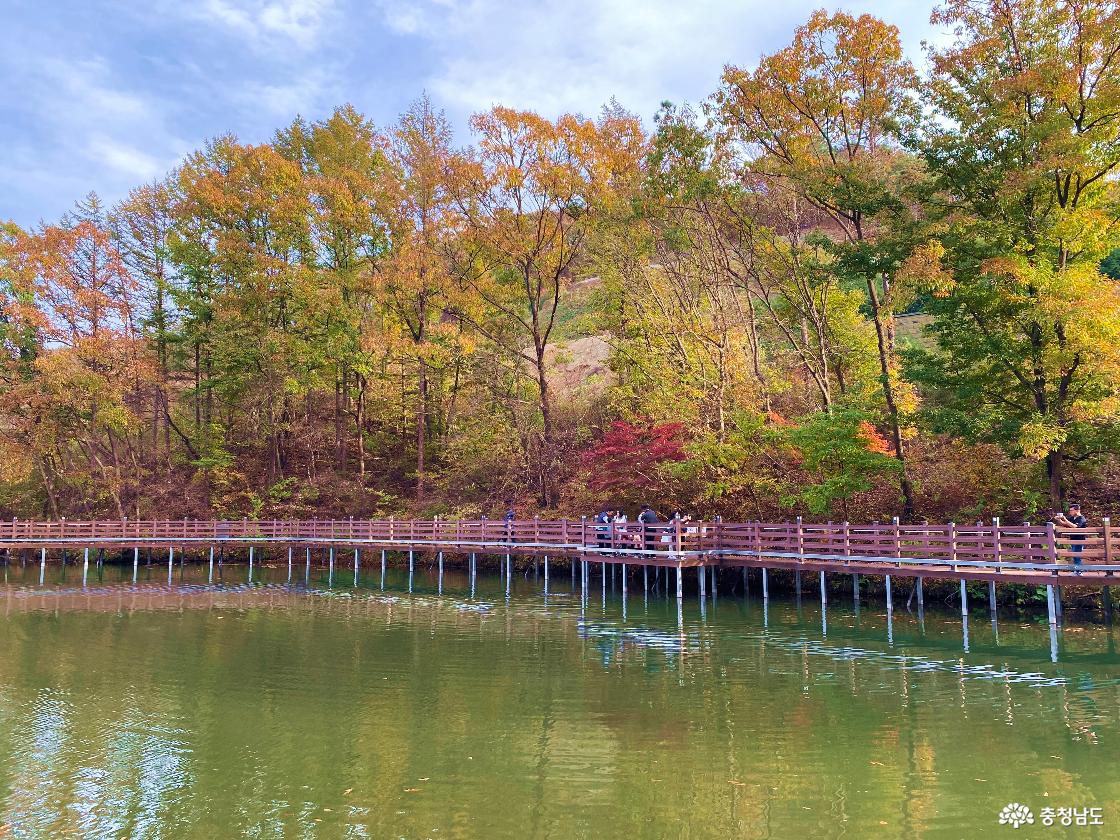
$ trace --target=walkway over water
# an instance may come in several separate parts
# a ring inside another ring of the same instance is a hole
[[[578,520],[472,520],[220,520],[14,521],[0,522],[0,549],[52,551],[91,548],[120,551],[143,548],[275,547],[377,549],[381,550],[542,556],[629,565],[680,568],[749,567],[1033,584],[1109,586],[1120,567],[1120,541],[1107,518],[1099,528],[1063,529],[1052,525],[951,524],[929,525],[825,523],[693,522],[599,524],[585,518]]]

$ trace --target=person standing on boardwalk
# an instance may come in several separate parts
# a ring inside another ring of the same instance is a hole
[[[638,522],[642,523],[645,536],[644,546],[647,551],[653,549],[657,536],[650,527],[659,523],[660,519],[654,510],[648,505],[643,505],[638,516]]]
[[[513,524],[516,518],[516,513],[513,507],[513,501],[506,499],[506,505],[507,509],[504,518],[507,542],[513,542],[512,532],[513,530]]]
[[[595,517],[597,541],[599,548],[606,548],[610,547],[610,524],[615,521],[617,514],[617,510],[609,508],[598,513]]]
[[[1069,512],[1068,516],[1060,512],[1055,515],[1054,522],[1059,525],[1066,528],[1084,529],[1088,527],[1088,520],[1081,513],[1080,505],[1076,503],[1071,503],[1068,508]],[[1081,554],[1084,547],[1081,543],[1085,540],[1085,535],[1069,535],[1070,549],[1076,556],[1072,559],[1076,574],[1080,574],[1082,559]]]

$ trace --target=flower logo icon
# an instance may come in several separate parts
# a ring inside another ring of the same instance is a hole
[[[1027,824],[1034,824],[1034,818],[1030,809],[1026,805],[1015,802],[1007,805],[1000,811],[999,818],[999,824],[1004,825],[1009,825],[1015,829]]]

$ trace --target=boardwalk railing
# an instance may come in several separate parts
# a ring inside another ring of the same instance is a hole
[[[600,524],[590,520],[374,520],[240,520],[0,521],[0,548],[214,544],[342,544],[525,553],[592,554],[625,562],[706,562],[756,558],[826,561],[838,564],[915,565],[940,567],[1050,570],[1067,569],[1076,562],[1084,571],[1119,572],[1120,538],[1106,519],[1100,528],[1068,529],[1052,525],[913,525],[887,524],[855,525],[847,523],[673,522],[647,526],[639,523]]]

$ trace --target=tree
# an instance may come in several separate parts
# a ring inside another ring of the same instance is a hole
[[[1116,126],[1120,118],[1120,8],[1103,2],[992,2],[953,0],[935,12],[936,21],[957,27],[956,43],[931,55],[933,69],[926,94],[935,111],[921,146],[941,192],[936,201],[950,208],[940,216],[941,236],[923,263],[935,293],[931,303],[938,352],[915,354],[915,375],[944,398],[938,415],[946,428],[981,439],[998,441],[1027,456],[1045,459],[1051,505],[1058,507],[1065,495],[1066,463],[1090,458],[1114,425],[1120,373],[1120,290],[1098,270],[1101,261],[1120,241],[1111,208],[1114,197],[1110,179],[1120,163]]]
[[[138,327],[154,345],[159,375],[152,392],[151,407],[152,448],[158,448],[162,439],[166,458],[171,459],[171,437],[170,398],[168,394],[171,360],[177,325],[177,316],[172,295],[175,279],[167,239],[174,222],[171,210],[171,195],[165,184],[151,184],[132,190],[125,201],[112,210],[108,221],[114,243],[130,273],[139,285]]]
[[[172,249],[188,282],[180,291],[185,314],[184,327],[193,350],[195,430],[210,452],[217,444],[218,421],[212,397],[220,396],[225,410],[224,425],[227,429],[237,420],[244,420],[266,442],[265,475],[270,486],[286,474],[288,443],[293,427],[295,401],[314,381],[308,374],[318,372],[327,362],[311,328],[330,312],[331,278],[311,269],[304,258],[311,248],[309,194],[298,165],[267,145],[241,145],[226,136],[211,143],[204,152],[193,154],[176,175],[176,225]]]
[[[903,57],[897,29],[865,13],[857,18],[842,12],[831,15],[817,10],[807,24],[797,29],[791,46],[762,58],[754,72],[728,66],[713,104],[726,143],[741,144],[745,172],[787,183],[796,193],[823,211],[835,226],[837,259],[856,268],[865,287],[877,338],[881,387],[899,470],[905,517],[914,515],[913,486],[906,470],[902,416],[904,409],[894,337],[893,314],[899,304],[892,286],[895,263],[877,253],[877,228],[884,216],[904,209],[899,181],[906,168],[899,165],[898,128],[916,114],[912,93],[917,82],[911,64]]]
[[[672,462],[680,462],[686,459],[684,425],[679,423],[636,425],[622,421],[615,421],[603,434],[598,442],[583,453],[581,460],[589,488],[596,492],[625,493],[631,501],[649,501],[635,498],[658,490],[662,483],[661,468]]]
[[[452,160],[451,127],[442,111],[437,111],[426,96],[411,105],[392,132],[389,148],[390,174],[382,208],[390,230],[391,251],[377,273],[384,304],[404,328],[410,342],[407,364],[414,368],[416,384],[414,428],[415,452],[415,500],[418,507],[424,505],[429,457],[429,442],[433,429],[432,380],[461,349],[457,327],[440,319],[443,313],[455,306],[449,265],[455,245],[454,236],[459,220],[449,183],[449,172]]]
[[[860,413],[852,410],[843,410],[831,413],[819,413],[787,431],[785,437],[799,458],[803,467],[816,481],[808,483],[798,481],[783,494],[788,503],[804,503],[811,513],[819,515],[827,513],[839,502],[842,515],[847,519],[849,499],[857,493],[871,489],[877,476],[894,474],[901,468],[897,460],[890,457],[890,446]]]
[[[391,214],[384,206],[390,167],[387,161],[387,141],[376,130],[372,123],[348,104],[337,108],[328,119],[309,124],[299,118],[278,134],[274,143],[283,156],[300,166],[303,187],[308,195],[308,246],[300,256],[303,265],[315,282],[305,327],[309,332],[309,350],[321,358],[316,371],[333,374],[334,408],[333,416],[335,460],[339,469],[347,470],[351,435],[348,421],[352,419],[359,481],[364,483],[366,471],[365,428],[367,423],[369,380],[383,349],[375,336],[373,273],[389,251]]]
[[[567,114],[552,122],[533,113],[498,107],[471,118],[479,147],[457,161],[454,172],[456,204],[463,217],[465,248],[455,272],[463,286],[476,297],[476,307],[458,309],[460,317],[486,338],[501,347],[519,364],[530,364],[537,388],[542,431],[532,446],[531,459],[540,505],[549,506],[557,500],[558,442],[553,398],[547,376],[546,353],[553,338],[563,286],[583,252],[590,221],[604,193],[637,164],[643,134],[635,118],[607,114],[599,125]]]
[[[136,286],[108,232],[90,221],[76,221],[66,227],[44,226],[34,235],[10,228],[5,243],[5,366],[0,401],[4,417],[4,449],[38,473],[51,515],[59,516],[67,489],[73,489],[84,510],[104,492],[121,518],[137,501],[142,477],[138,457],[139,411],[151,372],[150,362],[136,329],[133,302]]]

